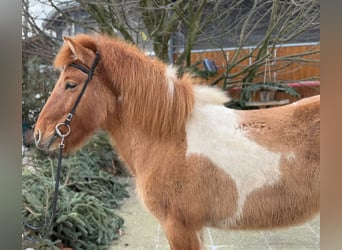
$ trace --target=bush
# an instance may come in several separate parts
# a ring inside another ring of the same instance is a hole
[[[58,244],[76,249],[108,249],[111,242],[118,238],[118,231],[124,223],[123,219],[115,214],[115,209],[119,207],[123,199],[128,196],[125,185],[120,183],[114,175],[104,170],[113,164],[115,153],[110,156],[109,151],[113,151],[108,143],[107,145],[102,135],[98,135],[83,149],[74,155],[63,159],[61,177],[55,221],[52,232],[48,233],[41,227],[46,225],[51,213],[51,205],[54,189],[54,178],[56,171],[57,160],[50,157],[43,159],[36,158],[31,162],[32,166],[23,166],[22,181],[22,205],[23,228],[26,244],[29,238],[40,249],[57,249]],[[96,152],[101,150],[102,153]]]

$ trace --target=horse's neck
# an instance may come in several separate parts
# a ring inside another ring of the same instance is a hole
[[[161,162],[168,160],[172,156],[169,157],[170,152],[174,152],[179,153],[185,150],[185,134],[178,134],[171,137],[159,137],[159,138],[152,136],[142,129],[123,125],[110,132],[114,145],[120,157],[131,171],[136,177],[141,177],[147,173],[154,172],[153,168],[159,167]]]

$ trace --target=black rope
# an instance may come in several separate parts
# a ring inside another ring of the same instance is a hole
[[[65,138],[61,139],[63,140],[59,146],[59,154],[55,179],[55,185],[52,203],[51,208],[52,210],[49,221],[45,222],[45,225],[40,227],[36,227],[29,224],[25,221],[23,223],[26,227],[34,231],[43,230],[45,231],[45,236],[51,233],[52,229],[52,225],[54,221],[56,213],[57,207],[58,195],[60,180],[61,171],[62,167],[62,153],[64,146],[63,142]]]
[[[73,63],[69,65],[74,67],[82,71],[87,74],[88,74],[88,77],[85,82],[82,89],[75,102],[65,121],[64,122],[64,126],[66,126],[69,130],[64,136],[58,127],[62,124],[57,124],[56,127],[56,132],[62,139],[62,140],[59,146],[59,153],[57,169],[56,177],[55,182],[55,190],[52,205],[52,212],[49,225],[50,230],[53,222],[56,212],[57,207],[58,193],[60,178],[60,174],[62,166],[62,157],[64,145],[64,138],[70,133],[70,129],[69,124],[78,105],[85,91],[88,84],[92,78],[95,69],[97,65],[100,58],[99,54],[100,53],[96,52],[95,58],[90,70],[81,65],[75,64]]]
[[[67,116],[66,120],[62,123],[57,124],[55,128],[55,133],[53,137],[54,138],[57,136],[61,137],[61,142],[59,145],[59,153],[56,173],[55,180],[55,188],[51,207],[52,211],[48,223],[41,227],[35,227],[29,224],[24,221],[23,224],[32,230],[39,230],[44,229],[46,233],[45,235],[52,233],[53,229],[52,225],[53,225],[56,216],[58,196],[60,180],[62,165],[62,158],[64,145],[64,141],[65,137],[69,135],[71,131],[69,124],[82,97],[85,91],[88,84],[92,78],[96,67],[100,58],[99,52],[96,52],[94,62],[89,70],[85,67],[81,65],[73,63],[69,64],[69,66],[75,67],[83,72],[89,76],[84,83],[83,87],[73,106],[71,110]],[[62,125],[67,127],[68,131],[64,134],[62,132],[59,128]],[[49,147],[52,142],[53,142],[53,138],[49,143]]]
[[[78,69],[87,74],[88,74],[88,77],[85,82],[82,89],[75,102],[65,121],[61,124],[57,124],[56,127],[56,132],[61,138],[62,139],[60,144],[59,145],[59,152],[57,168],[56,176],[55,181],[55,190],[53,198],[52,207],[52,211],[48,228],[51,230],[52,228],[52,224],[54,221],[55,215],[56,215],[59,186],[60,180],[60,176],[62,165],[62,157],[64,145],[64,138],[69,135],[70,131],[70,127],[69,124],[78,105],[85,91],[88,84],[92,78],[95,69],[97,65],[100,58],[100,54],[96,51],[95,58],[91,67],[90,70],[81,65],[75,64],[73,63],[69,65],[74,67]],[[68,129],[67,134],[63,134],[59,129],[59,125],[65,125]]]
[[[51,231],[52,229],[52,225],[54,221],[56,213],[57,208],[58,194],[59,190],[60,178],[62,166],[62,156],[64,145],[65,144],[60,144],[59,147],[59,153],[57,167],[55,179],[55,190],[53,195],[53,199],[51,207],[52,210],[49,223],[48,224],[48,230]],[[49,231],[48,233],[50,233]]]

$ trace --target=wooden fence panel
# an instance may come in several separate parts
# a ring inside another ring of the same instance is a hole
[[[297,90],[301,97],[297,98],[280,91],[275,92],[273,100],[277,101],[288,100],[290,103],[302,98],[320,94],[320,44],[312,45],[300,45],[282,46],[275,48],[266,67],[260,67],[254,80],[255,83],[264,81],[273,82],[286,82]],[[249,57],[242,59],[254,50],[247,48],[240,51],[236,58],[234,58],[237,51],[233,49],[210,51],[196,51],[192,53],[191,58],[192,64],[200,61],[199,68],[204,70],[203,59],[213,60],[217,67],[217,75],[208,79],[197,79],[196,82],[200,84],[210,84],[223,75],[226,70],[227,63],[238,60],[243,59],[236,65],[229,72],[231,76],[239,72],[247,67],[256,60],[257,50]],[[234,87],[227,92],[233,100],[238,100],[240,96],[241,87]],[[260,102],[260,92],[255,92],[250,101],[255,102]],[[246,76],[247,72],[233,79],[235,80],[242,80]],[[293,55],[305,54],[299,61],[299,57]]]
[[[262,82],[266,78],[267,81],[282,82],[294,82],[306,80],[320,80],[320,44],[308,45],[285,46],[277,47],[274,52],[270,57],[270,62],[267,67],[265,72],[265,67],[260,67],[254,80],[254,82]],[[214,61],[218,69],[217,75],[206,80],[202,79],[197,81],[205,84],[209,84],[213,82],[223,74],[226,70],[226,62],[231,62],[237,50],[231,49],[227,50],[221,51],[200,51],[192,53],[191,58],[193,64],[199,61],[203,62],[204,59],[209,59]],[[255,60],[256,51],[251,57],[247,58],[232,68],[229,75],[233,75],[244,69]],[[241,51],[237,59],[240,59],[252,51],[247,48]],[[302,61],[297,61],[300,60],[292,55],[301,54],[301,53],[308,54],[302,58]],[[245,74],[234,79],[242,80]],[[204,70],[203,63],[200,63],[199,68]]]

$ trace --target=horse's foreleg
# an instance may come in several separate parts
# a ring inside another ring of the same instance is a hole
[[[171,248],[171,250],[201,250],[203,249],[202,244],[202,238],[201,231],[197,231],[193,229],[191,229],[185,226],[181,223],[175,220],[169,220],[165,223],[163,223],[163,227],[165,231],[168,240]]]

